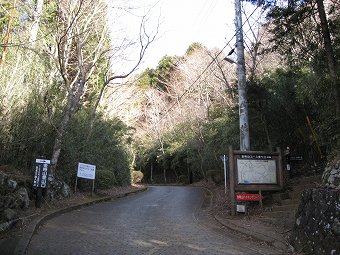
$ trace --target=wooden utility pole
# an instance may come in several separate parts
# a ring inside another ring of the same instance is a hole
[[[247,97],[246,76],[245,63],[244,50],[243,27],[242,21],[241,4],[241,0],[235,0],[235,15],[236,37],[237,64],[238,89],[239,99],[239,114],[240,136],[240,151],[249,151],[250,149],[249,127],[248,120],[248,106]]]

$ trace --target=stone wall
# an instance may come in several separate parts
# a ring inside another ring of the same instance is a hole
[[[0,171],[0,232],[5,231],[9,228],[13,226],[19,219],[19,217],[23,210],[27,209],[31,206],[30,199],[35,199],[34,195],[32,182],[33,178],[29,180],[27,180],[23,177],[19,179],[15,179],[8,174]],[[48,188],[46,192],[44,192],[45,196],[44,200],[49,201],[56,199],[61,199],[69,197],[71,194],[71,190],[69,186],[64,182],[56,180],[49,180]],[[28,184],[24,183],[28,182]]]
[[[340,159],[327,165],[322,178],[322,186],[318,188],[308,189],[303,192],[298,210],[296,216],[296,222],[291,237],[291,243],[297,252],[303,252],[306,254],[320,255],[325,254],[333,255],[340,254]]]
[[[339,161],[327,165],[327,167],[326,167],[322,177],[322,182],[324,187],[331,188],[340,189],[340,160],[337,160]]]
[[[0,231],[6,230],[8,227],[18,219],[18,215],[17,211],[20,210],[29,208],[30,201],[28,193],[25,187],[18,185],[17,181],[13,180],[6,174],[0,171]]]

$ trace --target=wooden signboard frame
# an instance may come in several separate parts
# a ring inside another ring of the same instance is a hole
[[[273,191],[282,190],[283,186],[283,178],[282,155],[279,147],[276,152],[254,151],[243,151],[233,150],[231,146],[229,148],[229,185],[230,191],[231,211],[234,216],[236,212],[236,200],[235,191],[256,191],[260,193],[263,191]],[[247,171],[253,171],[245,178],[243,174]],[[254,169],[257,167],[261,167],[263,169]],[[265,174],[266,169],[268,169],[268,174]],[[241,162],[244,168],[241,169]],[[263,177],[261,181],[261,173]]]

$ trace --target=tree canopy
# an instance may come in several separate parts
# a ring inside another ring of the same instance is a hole
[[[141,17],[139,34],[136,40],[118,39],[121,30],[110,31],[106,17],[109,7],[106,1],[81,0],[47,1],[32,1],[1,3],[0,15],[1,33],[0,56],[0,164],[14,165],[32,176],[34,158],[42,156],[52,159],[56,177],[72,182],[75,177],[74,170],[78,161],[87,162],[97,165],[101,185],[105,187],[129,184],[131,170],[143,171],[145,182],[183,182],[212,178],[218,182],[223,169],[220,156],[226,154],[228,146],[239,147],[238,106],[236,67],[226,61],[222,49],[210,49],[198,42],[192,42],[183,56],[164,56],[155,68],[148,68],[139,73],[134,74],[158,31],[147,33],[146,25],[147,17]],[[325,162],[339,152],[339,103],[340,7],[338,1],[305,0],[269,1],[248,0],[253,4],[262,6],[265,17],[250,29],[251,36],[246,40],[246,60],[251,149],[269,151],[290,146],[293,152],[304,157],[304,173],[317,171]],[[131,68],[118,73],[113,70],[120,70],[129,48],[137,45],[139,49],[137,59]],[[117,33],[114,41],[111,33]]]

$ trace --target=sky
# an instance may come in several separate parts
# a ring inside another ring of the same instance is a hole
[[[130,34],[132,39],[135,35],[134,41],[138,41],[139,28],[142,16],[147,16],[146,27],[146,31],[152,35],[157,29],[157,24],[159,24],[157,36],[148,49],[141,65],[138,71],[143,71],[146,67],[155,68],[163,56],[182,56],[193,42],[197,42],[211,49],[216,47],[222,49],[226,44],[231,43],[225,49],[226,54],[229,52],[235,43],[235,38],[233,38],[235,31],[234,19],[235,15],[233,0],[120,0],[129,5],[129,11],[124,10],[125,14],[120,21],[122,25],[124,33]],[[138,57],[138,44],[136,44],[136,48],[128,53],[129,59],[127,66],[131,65],[135,62],[132,56]],[[112,13],[111,15],[117,18],[117,15]]]
[[[151,12],[153,17],[160,17],[159,35],[156,41],[151,45],[144,62],[144,66],[155,67],[160,59],[165,55],[183,55],[192,43],[198,42],[209,48],[215,48],[213,47],[223,48],[228,41],[230,40],[234,33],[234,1],[230,0],[161,0],[156,3]]]

